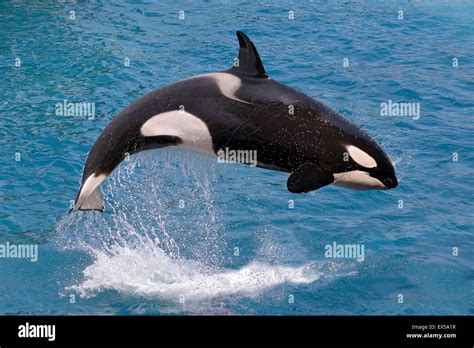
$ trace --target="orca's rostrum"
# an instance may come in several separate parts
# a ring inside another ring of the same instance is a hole
[[[397,187],[398,183],[393,167],[388,157],[372,138],[359,128],[330,108],[302,93],[271,79],[266,73],[254,44],[244,33],[237,31],[240,48],[237,64],[229,70],[201,75],[177,82],[153,91],[132,103],[112,120],[98,138],[89,153],[83,173],[82,184],[74,204],[74,209],[103,211],[104,205],[97,188],[127,156],[145,150],[174,146],[214,156],[224,149],[256,151],[258,167],[291,173],[287,182],[288,191],[296,193],[309,192],[330,184],[356,189],[385,189]]]

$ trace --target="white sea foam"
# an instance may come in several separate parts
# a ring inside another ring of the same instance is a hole
[[[147,297],[157,297],[173,301],[196,301],[218,297],[237,295],[254,297],[271,288],[285,283],[296,284],[306,284],[316,281],[321,275],[317,268],[310,264],[297,267],[278,265],[272,265],[257,261],[252,262],[238,269],[219,269],[211,268],[195,261],[169,258],[158,246],[150,246],[137,249],[132,249],[128,247],[116,247],[111,253],[97,252],[95,261],[83,271],[85,279],[81,284],[70,286],[71,290],[78,291],[83,297],[90,297],[103,290],[110,289],[123,293]]]

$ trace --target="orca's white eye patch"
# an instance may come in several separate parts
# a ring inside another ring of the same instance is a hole
[[[366,168],[372,168],[377,167],[377,163],[372,157],[362,150],[357,147],[352,145],[347,145],[349,146],[346,146],[348,152],[352,159],[358,164]]]

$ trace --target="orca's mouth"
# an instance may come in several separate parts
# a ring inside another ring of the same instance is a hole
[[[395,173],[393,169],[391,171],[390,169],[386,170],[378,168],[374,168],[374,169],[368,171],[369,175],[374,178],[376,179],[384,186],[383,189],[392,189],[397,187],[398,185],[398,181],[396,177]]]

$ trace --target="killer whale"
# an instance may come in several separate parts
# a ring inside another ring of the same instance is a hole
[[[72,210],[104,210],[104,205],[97,188],[127,156],[141,151],[173,146],[214,156],[223,149],[256,151],[258,158],[258,167],[291,173],[287,182],[287,189],[294,193],[309,192],[330,184],[355,189],[387,189],[396,187],[398,183],[394,169],[388,157],[378,144],[365,132],[330,108],[302,93],[278,82],[268,76],[253,42],[242,32],[237,31],[240,49],[236,62],[233,67],[225,71],[200,75],[176,82],[153,91],[138,99],[127,107],[113,119],[99,136],[89,152],[84,168],[81,185]]]

